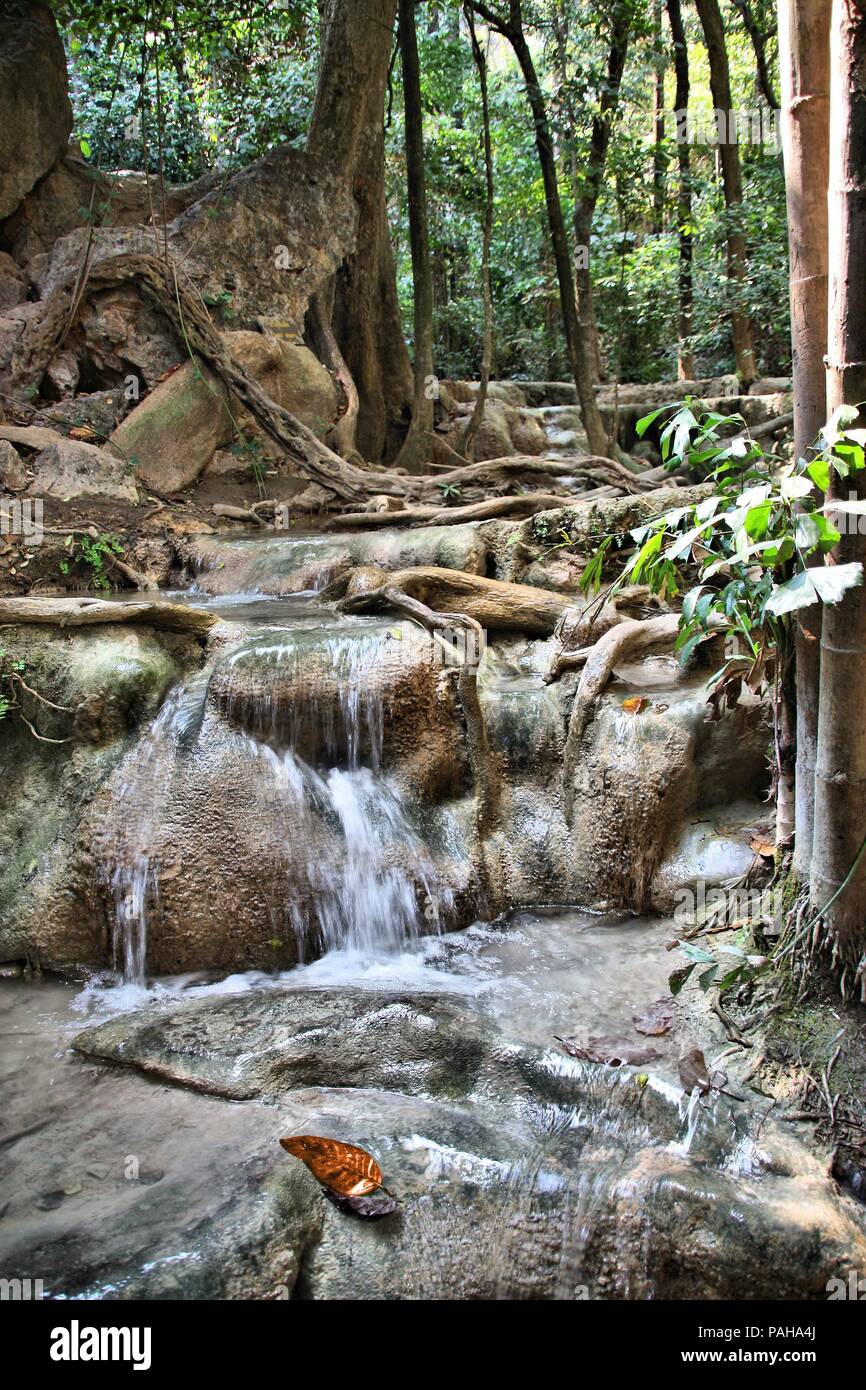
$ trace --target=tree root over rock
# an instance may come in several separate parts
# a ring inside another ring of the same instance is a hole
[[[438,641],[443,631],[459,629],[467,634],[466,648],[461,657],[449,643],[446,648],[450,663],[457,666],[457,688],[466,726],[467,742],[476,800],[476,823],[480,843],[495,822],[498,814],[500,775],[496,759],[492,755],[477,690],[478,661],[483,650],[484,633],[480,623],[465,613],[438,611],[405,591],[401,581],[406,575],[411,578],[413,570],[391,576],[370,566],[364,576],[367,585],[380,575],[383,582],[372,587],[361,585],[356,592],[346,594],[337,604],[341,611],[355,614],[384,611],[402,616],[424,628]],[[322,597],[333,597],[334,585],[323,593]]]
[[[616,461],[597,455],[570,462],[521,455],[465,465],[443,472],[414,477],[393,471],[369,469],[339,456],[287,410],[275,402],[247,370],[233,358],[200,302],[182,281],[172,263],[137,253],[122,253],[87,266],[86,284],[89,291],[101,291],[132,282],[165,316],[192,358],[201,357],[236,399],[249,410],[264,433],[290,456],[303,475],[345,501],[358,503],[372,493],[389,494],[417,502],[436,499],[442,486],[456,488],[481,482],[493,483],[519,475],[563,477],[580,473],[630,491],[642,491],[655,486]],[[10,382],[14,394],[22,394],[38,385],[80,308],[84,289],[79,272],[73,272],[50,293],[28,321],[11,360]],[[335,344],[326,334],[322,340],[335,369],[339,371],[347,408],[332,438],[357,460],[352,446],[357,398],[344,369],[334,356]],[[317,315],[321,335],[323,318]]]
[[[60,627],[73,627],[111,623],[136,623],[204,638],[217,621],[214,615],[185,605],[158,601],[137,600],[126,603],[97,599],[62,598],[0,597],[0,625],[50,624]]]
[[[375,566],[357,566],[343,573],[323,590],[319,596],[325,602],[342,601],[341,606],[348,611],[368,611],[361,607],[348,608],[348,600],[370,596],[388,585],[440,614],[457,610],[487,630],[518,632],[535,637],[549,637],[571,604],[569,597],[548,590],[438,567],[416,567],[390,573]]]
[[[672,645],[677,638],[682,615],[677,612],[665,613],[657,617],[641,619],[626,618],[614,607],[614,623],[594,644],[574,649],[562,648],[554,657],[546,677],[547,682],[554,680],[565,670],[583,667],[570,715],[563,758],[562,780],[563,800],[567,818],[571,819],[574,795],[574,779],[583,736],[597,700],[606,686],[616,666],[654,647]],[[710,630],[721,630],[727,626],[723,619],[709,621]],[[587,631],[587,623],[577,623],[575,634]],[[629,591],[625,590],[615,597],[620,603]],[[640,591],[632,591],[631,602],[640,596]]]

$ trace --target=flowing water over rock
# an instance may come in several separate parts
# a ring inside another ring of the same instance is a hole
[[[695,1046],[713,1063],[728,1047],[716,1020],[681,1002],[671,1032],[647,1039],[633,1021],[667,991],[672,923],[645,910],[671,907],[683,885],[735,876],[748,859],[766,738],[757,709],[710,731],[704,720],[703,680],[661,658],[623,669],[599,704],[580,753],[571,816],[564,803],[560,764],[575,678],[544,684],[551,643],[504,638],[486,649],[477,686],[501,792],[494,824],[481,835],[457,676],[427,633],[408,623],[339,618],[293,591],[300,543],[315,569],[317,541],[307,538],[237,546],[240,561],[213,548],[214,596],[187,596],[220,614],[205,664],[191,665],[137,730],[130,707],[67,847],[62,877],[38,878],[26,930],[48,965],[76,966],[79,985],[5,981],[0,1003],[11,1046],[4,1066],[7,1124],[0,1138],[0,1177],[10,1204],[0,1224],[3,1270],[44,1278],[52,1296],[375,1298],[767,1297],[779,1294],[777,1268],[786,1268],[786,1294],[819,1297],[830,1274],[866,1263],[862,1216],[832,1189],[819,1163],[736,1081],[736,1062],[722,1058],[735,1098],[683,1093],[676,1059]],[[381,1223],[363,1223],[326,1203],[310,1173],[277,1146],[279,1135],[304,1132],[355,1142],[375,1153],[401,1206]],[[568,1056],[557,1036],[593,1056],[626,1048],[630,1064],[616,1067]],[[565,900],[592,904],[596,912],[535,905]],[[250,590],[281,585],[291,596],[267,598]],[[638,718],[622,705],[634,693],[645,699]],[[222,564],[245,581],[230,593]]]
[[[713,1023],[680,1011],[669,1036],[641,1039],[631,1019],[665,988],[667,923],[547,909],[416,943],[398,952],[343,948],[284,975],[162,979],[130,1014],[131,993],[95,979],[87,987],[12,982],[0,997],[4,1033],[11,1039],[3,1071],[8,1128],[21,1136],[0,1150],[0,1176],[9,1205],[0,1230],[5,1269],[32,1268],[52,1296],[394,1298],[768,1297],[822,1297],[827,1278],[863,1260],[866,1238],[854,1204],[832,1191],[817,1159],[766,1115],[767,1104],[684,1094],[675,1078],[677,1053],[698,1042],[711,1061],[726,1048]],[[289,1132],[323,1134],[362,1145],[377,1155],[400,1209],[386,1220],[365,1224],[325,1203],[309,1172],[282,1152],[276,1139]],[[647,1050],[645,1063],[615,1068],[575,1061],[552,1038],[557,1032],[586,1041],[597,1032],[630,1037]]]

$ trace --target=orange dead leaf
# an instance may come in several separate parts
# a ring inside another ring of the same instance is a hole
[[[648,698],[644,696],[632,697],[627,699],[622,702],[622,709],[627,713],[636,715],[642,712],[649,702]]]
[[[321,1183],[342,1197],[358,1197],[371,1193],[383,1185],[383,1175],[375,1159],[362,1148],[328,1138],[308,1135],[282,1137],[281,1146],[304,1163]]]
[[[74,440],[83,441],[87,441],[96,438],[96,433],[90,426],[84,425],[70,428],[68,437]]]

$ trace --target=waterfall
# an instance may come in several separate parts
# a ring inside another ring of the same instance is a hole
[[[145,737],[126,758],[112,781],[113,805],[103,840],[103,876],[112,901],[114,962],[125,980],[142,984],[146,977],[148,934],[160,920],[160,883],[184,871],[185,844],[170,840],[182,785],[212,763],[222,789],[221,749],[255,789],[253,799],[263,828],[260,859],[249,862],[249,882],[268,880],[275,942],[294,938],[299,963],[336,949],[391,953],[421,936],[449,928],[456,900],[414,822],[407,796],[385,772],[383,750],[387,710],[382,690],[383,643],[402,660],[395,627],[347,624],[345,628],[292,629],[251,633],[200,675],[172,691]],[[207,832],[218,838],[219,822]]]

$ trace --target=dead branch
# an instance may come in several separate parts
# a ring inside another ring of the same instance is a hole
[[[141,623],[152,627],[204,637],[218,619],[212,614],[180,604],[150,600],[124,602],[94,599],[38,597],[0,597],[0,625],[46,624],[63,628],[111,623]]]
[[[464,523],[507,516],[528,517],[540,511],[563,507],[575,501],[575,497],[543,493],[528,493],[510,497],[496,497],[458,507],[444,507],[433,505],[422,505],[386,511],[344,513],[331,519],[325,528],[332,530],[359,527],[414,526],[435,526]]]
[[[477,690],[477,664],[465,656],[458,668],[457,687],[466,725],[468,751],[475,789],[477,828],[482,840],[496,818],[499,795],[499,772],[491,751]],[[478,652],[482,650],[483,636],[481,624],[465,613],[437,611],[405,591],[399,582],[401,575],[395,575],[381,586],[343,598],[338,606],[344,611],[354,613],[386,611],[401,615],[423,627],[435,637],[441,631],[457,627],[473,634]]]

